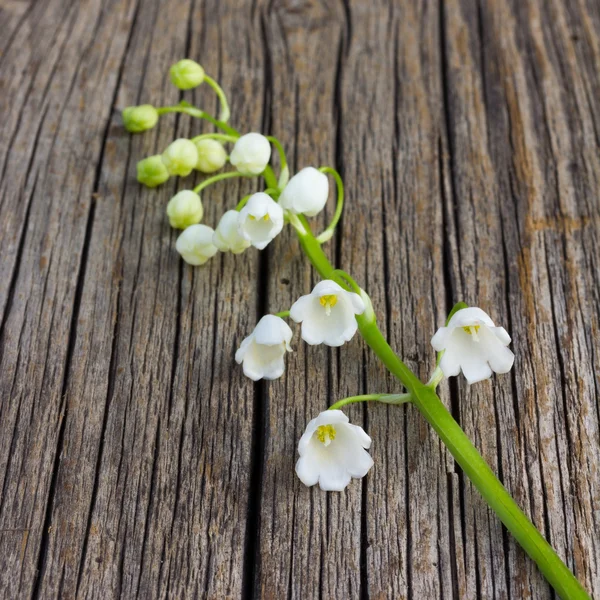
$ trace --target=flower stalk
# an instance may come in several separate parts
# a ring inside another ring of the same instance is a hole
[[[353,478],[364,477],[374,463],[368,452],[372,439],[338,409],[353,403],[371,401],[389,404],[412,403],[440,437],[464,473],[564,600],[590,599],[585,590],[504,487],[434,391],[444,377],[462,372],[472,383],[512,369],[513,354],[508,348],[510,336],[480,309],[459,303],[453,308],[446,323],[431,340],[437,354],[436,367],[427,383],[423,383],[391,348],[379,328],[370,297],[348,273],[333,267],[321,246],[334,235],[344,207],[344,185],[339,173],[332,167],[306,168],[290,179],[284,148],[277,138],[254,133],[242,135],[228,124],[229,108],[223,89],[196,63],[186,59],[171,67],[172,82],[181,89],[191,89],[205,81],[216,92],[221,104],[220,120],[184,101],[175,106],[156,108],[146,105],[125,109],[124,122],[132,133],[152,128],[161,114],[182,113],[208,121],[223,132],[199,135],[192,140],[177,140],[162,154],[145,159],[138,164],[138,180],[151,187],[159,185],[173,175],[186,176],[194,167],[203,172],[218,170],[227,160],[223,148],[201,148],[211,159],[205,166],[197,165],[198,154],[194,143],[206,140],[235,143],[228,160],[238,170],[213,176],[195,187],[195,194],[214,182],[234,177],[262,175],[267,190],[244,196],[235,209],[224,214],[216,230],[198,223],[202,219],[200,197],[175,196],[167,212],[173,226],[184,228],[175,248],[190,265],[203,264],[219,251],[242,252],[251,245],[263,250],[288,222],[295,228],[302,249],[323,280],[307,295],[300,298],[289,310],[263,316],[251,334],[243,340],[235,358],[252,380],[275,379],[283,375],[285,353],[290,352],[293,333],[283,317],[302,323],[302,338],[308,343],[338,346],[350,340],[357,329],[374,353],[407,391],[399,394],[368,394],[343,398],[310,422],[300,441],[296,472],[306,486],[319,484],[322,490],[342,491]],[[306,217],[316,215],[324,207],[328,196],[328,183],[322,174],[334,176],[338,198],[332,222],[315,238]],[[279,153],[280,171],[278,178],[270,165],[271,143]]]
[[[440,437],[456,461],[503,523],[538,566],[548,581],[563,599],[577,600],[590,598],[580,583],[513,499],[432,388],[422,383],[392,350],[374,320],[367,320],[364,314],[356,317],[362,337],[388,369],[409,391],[412,402]],[[297,232],[303,250],[315,268],[324,279],[335,278],[335,270],[307,225],[305,233]]]

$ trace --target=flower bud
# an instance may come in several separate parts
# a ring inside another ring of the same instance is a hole
[[[251,242],[242,236],[239,232],[240,213],[235,210],[229,210],[221,218],[213,236],[213,243],[220,251],[225,252],[230,251],[234,254],[238,254],[242,252],[250,246]]]
[[[125,128],[132,133],[138,133],[146,131],[153,128],[157,123],[159,116],[157,111],[152,105],[146,104],[144,105],[126,107],[122,112],[122,117]]]
[[[176,250],[187,263],[195,266],[204,264],[219,251],[212,242],[214,232],[212,228],[201,224],[195,224],[185,229],[179,236],[176,243]]]
[[[230,156],[230,161],[232,165],[236,167],[239,172],[245,175],[258,175],[263,172],[269,162],[271,154],[271,146],[268,140],[262,135],[258,133],[249,133],[239,138],[236,142]]]
[[[279,199],[279,204],[285,209],[294,214],[302,214],[312,217],[319,213],[324,207],[328,199],[329,187],[327,176],[316,169],[312,167],[306,167],[293,176],[284,189]]]
[[[176,140],[169,145],[162,155],[162,159],[170,175],[188,176],[196,166],[198,161],[198,153],[195,144],[189,140],[181,138]]]
[[[153,188],[165,182],[169,179],[169,173],[162,159],[161,155],[155,155],[142,160],[137,163],[137,180],[148,187]]]
[[[212,173],[219,170],[225,165],[227,158],[227,154],[222,144],[216,140],[208,139],[202,139],[194,142],[198,153],[198,161],[196,167],[196,169],[203,173]]]
[[[201,65],[190,59],[183,59],[171,66],[170,71],[171,82],[178,88],[182,90],[188,90],[198,86],[204,81],[205,72]]]
[[[191,190],[183,190],[172,197],[167,206],[166,212],[172,227],[178,229],[185,229],[192,225],[199,223],[202,219],[203,215],[203,207],[200,196]]]

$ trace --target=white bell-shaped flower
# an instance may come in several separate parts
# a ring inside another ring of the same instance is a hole
[[[290,310],[290,316],[294,321],[302,323],[301,334],[304,341],[311,345],[324,344],[335,347],[340,346],[351,339],[356,332],[358,326],[355,316],[364,313],[365,305],[362,299],[358,294],[344,290],[341,286],[331,280],[324,280],[317,284],[311,293],[300,298],[293,304]]]
[[[228,210],[221,218],[213,236],[213,243],[220,251],[225,252],[231,251],[234,255],[242,252],[246,249],[251,246],[251,242],[241,235],[239,231],[240,212],[233,210]]]
[[[250,133],[240,137],[236,142],[230,156],[230,162],[239,172],[249,176],[261,174],[264,170],[269,162],[271,155],[271,146],[266,137],[258,133]]]
[[[246,376],[255,381],[262,379],[272,380],[281,377],[285,370],[284,359],[285,353],[291,351],[290,342],[294,333],[283,319],[274,315],[265,315],[261,319],[250,336],[244,339],[236,353],[235,358],[238,364],[243,363],[243,371]]]
[[[327,176],[313,167],[306,167],[293,176],[284,189],[279,199],[279,204],[286,210],[294,214],[303,214],[310,217],[317,215],[324,207],[327,201],[329,193],[329,185]]]
[[[439,365],[445,377],[457,376],[461,370],[470,384],[490,378],[493,372],[498,373],[508,373],[514,364],[514,354],[507,347],[511,340],[510,336],[504,328],[496,326],[489,316],[482,309],[475,307],[469,307],[457,311],[451,318],[446,327],[440,327],[430,342],[436,351],[444,351]]]
[[[195,266],[204,264],[219,251],[212,241],[214,232],[212,228],[201,224],[195,224],[186,228],[179,236],[176,242],[176,250],[187,263]]]
[[[283,209],[267,194],[263,192],[252,194],[245,206],[241,209],[239,219],[239,231],[240,235],[258,249],[264,249],[272,239],[274,239],[282,230],[284,223],[284,216]]]
[[[341,410],[326,410],[309,422],[298,444],[299,459],[296,465],[296,473],[304,485],[312,486],[318,483],[323,491],[342,491],[350,482],[352,478],[363,478],[373,465],[373,459],[366,451],[371,445],[372,440],[361,427],[351,424],[347,416]]]

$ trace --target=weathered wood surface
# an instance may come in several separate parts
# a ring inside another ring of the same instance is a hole
[[[174,103],[181,97],[164,76],[170,64],[184,55],[199,59],[229,93],[236,127],[271,132],[285,141],[293,167],[330,163],[342,172],[347,186],[347,208],[339,234],[329,246],[329,255],[367,287],[391,343],[424,378],[433,364],[429,338],[456,299],[484,307],[511,332],[517,360],[513,373],[470,388],[461,382],[443,386],[443,397],[499,476],[595,598],[600,595],[600,6],[591,0],[285,1],[0,0],[0,597],[404,598],[552,598],[550,587],[488,509],[418,413],[410,408],[354,407],[348,412],[372,434],[375,466],[367,478],[337,495],[303,488],[294,475],[296,445],[307,420],[342,395],[398,389],[359,338],[339,351],[295,345],[284,379],[252,385],[233,363],[234,349],[264,311],[284,309],[316,281],[291,232],[285,232],[266,251],[216,257],[206,267],[193,269],[179,262],[163,208],[182,181],[151,191],[135,183],[135,161],[163,149],[171,139],[208,129],[185,118],[165,117],[154,131],[132,138],[120,126],[120,109],[139,102]],[[249,182],[219,185],[204,194],[207,224],[253,187]],[[216,107],[214,97],[204,90],[188,94],[198,105]]]

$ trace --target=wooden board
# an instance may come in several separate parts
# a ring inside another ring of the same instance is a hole
[[[347,189],[347,205],[338,235],[327,245],[329,257],[367,287],[389,342],[424,379],[434,362],[428,340],[456,300],[482,306],[510,331],[517,360],[513,373],[470,388],[461,381],[442,385],[443,399],[511,492],[592,594],[600,597],[600,7],[592,0],[504,0],[240,2],[236,0],[85,0],[79,3],[0,0],[0,491],[0,598],[73,598],[552,598],[552,592],[537,570],[495,518],[419,414],[410,407],[353,406],[347,413],[373,436],[374,470],[339,495],[304,488],[294,475],[297,442],[308,420],[341,396],[399,388],[358,337],[338,351],[295,342],[285,377],[273,383],[247,381],[232,359],[236,347],[264,312],[284,310],[318,281],[290,230],[283,233],[266,251],[216,257],[201,269],[180,262],[164,209],[173,192],[193,185],[191,178],[148,191],[135,182],[135,161],[160,151],[173,139],[211,130],[187,117],[166,116],[152,132],[132,137],[121,128],[120,110],[135,103],[174,104],[183,96],[167,82],[168,65],[185,55],[199,60],[229,93],[236,128],[273,133],[285,143],[292,169],[329,164],[341,170]],[[202,195],[208,224],[257,185],[236,181],[218,184]],[[184,93],[183,97],[215,113],[218,104],[208,89]],[[321,228],[333,214],[330,205],[313,225]]]

